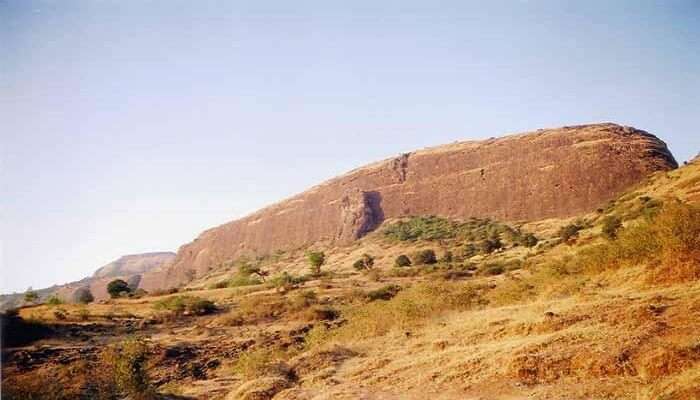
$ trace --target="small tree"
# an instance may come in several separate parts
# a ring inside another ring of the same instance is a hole
[[[411,262],[408,256],[402,254],[397,257],[394,264],[397,267],[406,267],[411,266]]]
[[[314,277],[320,275],[321,271],[321,267],[325,262],[325,253],[311,251],[307,253],[307,258],[310,265],[311,273]]]
[[[243,276],[247,276],[256,275],[260,278],[260,280],[264,282],[266,277],[269,275],[269,272],[262,270],[260,266],[255,265],[245,262],[240,265],[239,269],[239,273]]]
[[[122,293],[130,293],[130,289],[128,285],[124,280],[120,279],[116,279],[112,281],[107,285],[107,290],[111,298],[116,298],[120,297]]]
[[[622,223],[619,217],[615,216],[606,216],[603,221],[602,232],[605,237],[610,240],[613,240],[617,238],[617,234],[619,230],[622,226]]]
[[[73,296],[74,302],[82,304],[86,304],[90,303],[94,301],[94,297],[88,287],[81,287],[76,290]]]
[[[38,299],[38,295],[30,286],[25,293],[24,296],[24,301],[28,303],[32,303],[37,301]]]

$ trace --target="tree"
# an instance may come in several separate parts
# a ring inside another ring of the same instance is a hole
[[[325,253],[311,251],[307,253],[307,258],[310,265],[312,276],[316,276],[320,275],[321,271],[321,267],[325,262]]]
[[[107,290],[111,298],[116,298],[120,297],[124,293],[130,293],[131,291],[128,285],[124,280],[120,279],[116,279],[112,281],[107,285]]]
[[[247,262],[245,262],[240,265],[239,269],[239,273],[243,276],[257,275],[264,283],[266,277],[269,275],[269,272],[262,270],[260,266],[254,265]]]
[[[82,304],[86,304],[90,303],[94,301],[94,297],[88,287],[80,287],[74,292],[73,297],[74,302]]]
[[[30,286],[25,293],[24,296],[24,301],[28,303],[32,303],[37,301],[38,299],[38,295]]]
[[[622,223],[619,217],[615,216],[606,216],[603,221],[602,232],[605,237],[610,240],[613,240],[617,238],[617,234],[619,230],[622,226]]]
[[[397,257],[394,264],[397,267],[406,267],[411,266],[411,262],[408,256],[407,256],[403,254]]]

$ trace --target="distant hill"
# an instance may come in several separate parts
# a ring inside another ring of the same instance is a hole
[[[80,288],[89,288],[95,299],[100,300],[108,297],[106,286],[113,279],[119,278],[137,283],[141,280],[141,275],[166,264],[174,259],[176,253],[170,252],[153,252],[149,253],[137,254],[123,256],[116,260],[97,269],[93,275],[80,280],[62,285],[56,285],[46,288],[35,290],[40,299],[45,299],[55,294],[67,302],[72,302],[75,291]],[[0,295],[0,309],[3,310],[19,306],[23,303],[24,292],[16,294]]]

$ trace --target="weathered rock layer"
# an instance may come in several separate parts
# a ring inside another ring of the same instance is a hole
[[[507,221],[532,220],[554,217],[567,217],[593,210],[653,172],[678,167],[663,141],[646,132],[613,124],[596,124],[542,130],[495,139],[462,142],[413,152],[357,169],[243,218],[203,232],[194,242],[181,247],[173,264],[144,275],[142,287],[151,288],[177,285],[219,263],[244,255],[259,255],[321,242],[339,244],[351,242],[378,226],[386,218],[431,214],[452,218],[489,217]]]

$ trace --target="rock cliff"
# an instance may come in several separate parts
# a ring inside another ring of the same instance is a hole
[[[178,285],[216,265],[243,255],[260,255],[322,242],[329,244],[349,243],[380,225],[384,219],[412,215],[437,215],[451,218],[490,217],[506,221],[534,220],[555,217],[567,217],[593,210],[653,172],[675,168],[677,164],[664,142],[644,131],[609,123],[547,129],[480,141],[466,141],[417,151],[365,166],[323,183],[304,192],[240,219],[206,231],[191,243],[182,246],[171,264],[143,276],[141,286],[148,289]]]

